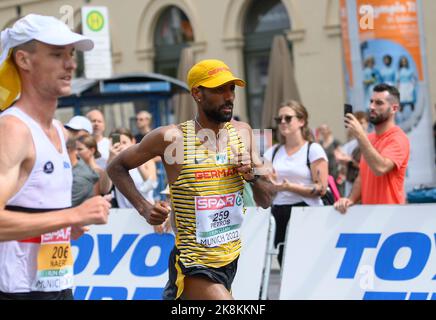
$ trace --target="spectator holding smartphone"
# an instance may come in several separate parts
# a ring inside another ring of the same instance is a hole
[[[336,156],[337,161],[345,168],[345,173],[346,177],[344,193],[346,195],[350,194],[352,186],[358,174],[360,165],[360,156],[361,154],[357,139],[353,137],[348,142],[340,146]],[[359,121],[366,133],[368,130],[369,123],[368,120],[368,115],[366,112],[358,111],[354,113],[355,118]]]
[[[379,84],[374,87],[369,108],[369,119],[375,128],[375,132],[368,135],[363,127],[353,114],[346,114],[345,123],[351,135],[356,138],[361,151],[360,172],[353,185],[351,193],[348,197],[339,199],[334,206],[340,213],[345,213],[349,207],[360,201],[364,204],[405,204],[404,182],[410,151],[409,141],[406,134],[395,123],[395,115],[400,109],[400,94],[395,87],[385,84]]]

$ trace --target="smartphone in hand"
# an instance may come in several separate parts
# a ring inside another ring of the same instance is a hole
[[[114,133],[111,135],[112,141],[112,145],[113,145],[120,142],[120,134],[116,133]]]
[[[353,113],[352,106],[351,104],[344,104],[344,115],[345,117],[347,113]]]

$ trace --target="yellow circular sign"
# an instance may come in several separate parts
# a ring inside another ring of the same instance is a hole
[[[86,21],[89,29],[96,32],[100,31],[104,26],[104,18],[102,14],[100,12],[96,11],[92,11],[88,13]]]

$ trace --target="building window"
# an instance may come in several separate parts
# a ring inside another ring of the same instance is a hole
[[[191,23],[183,11],[174,6],[170,6],[164,10],[158,21],[154,37],[155,55],[154,68],[155,72],[176,78],[180,55],[182,49],[194,41],[194,35]]]
[[[255,128],[260,128],[264,94],[268,78],[268,70],[269,58],[273,37],[279,34],[283,34],[291,28],[290,22],[286,9],[281,1],[277,0],[273,1],[253,1],[247,12],[245,20],[244,31],[245,44],[244,49],[245,65],[247,85],[247,107],[251,125]]]

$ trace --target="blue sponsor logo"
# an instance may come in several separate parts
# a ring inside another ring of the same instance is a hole
[[[69,163],[65,161],[63,163],[65,169],[70,169],[71,167]]]
[[[85,234],[77,240],[72,241],[72,245],[78,248],[78,253],[74,265],[74,272],[76,275],[81,273],[86,269],[94,251],[98,251],[98,266],[92,275],[101,276],[110,276],[115,269],[125,257],[128,250],[133,247],[132,254],[129,263],[129,270],[132,275],[140,277],[155,277],[164,274],[168,268],[168,262],[170,253],[174,246],[174,236],[170,234],[161,234],[153,233],[148,235],[132,234],[124,234],[115,244],[113,235],[109,234],[100,234],[96,236],[96,239],[89,234]],[[128,288],[121,286],[76,286],[74,292],[74,298],[78,300],[84,300],[88,296],[88,300],[114,299],[117,300],[125,300],[129,298]],[[149,287],[137,287],[134,293],[130,295],[132,300],[139,300],[162,299],[163,288]],[[160,251],[159,259],[152,265],[148,265],[145,260],[150,251],[153,247],[158,247]]]
[[[403,232],[390,235],[381,245],[377,253],[374,268],[374,273],[379,279],[387,281],[410,281],[420,276],[425,268],[431,253],[432,239],[426,234],[415,232]],[[378,247],[381,235],[380,233],[357,234],[342,233],[339,237],[336,248],[345,248],[345,253],[337,275],[337,279],[354,279],[360,263],[362,256],[366,250],[373,250]],[[417,300],[436,299],[436,293],[416,292],[383,292],[378,292],[366,291],[363,297],[364,300],[402,300],[406,299],[413,300]],[[394,263],[397,253],[404,248],[408,248],[411,252],[410,257],[406,265],[398,269]],[[436,281],[436,275],[431,279]]]

